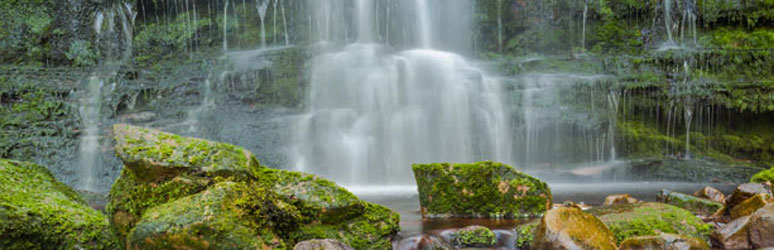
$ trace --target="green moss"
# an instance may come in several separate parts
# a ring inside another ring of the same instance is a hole
[[[535,228],[538,226],[538,222],[533,222],[517,227],[515,231],[516,231],[517,236],[516,242],[516,246],[522,249],[529,249],[532,244],[534,240],[534,234]]]
[[[456,246],[465,247],[484,247],[491,246],[495,244],[497,240],[495,233],[486,227],[478,226],[473,226],[471,227],[463,228],[452,234],[453,239],[452,241]]]
[[[593,215],[597,216],[600,220],[608,226],[615,236],[617,243],[621,243],[624,239],[635,236],[640,236],[657,235],[661,233],[667,233],[684,235],[701,239],[705,241],[709,239],[709,235],[712,230],[712,225],[704,223],[697,217],[686,210],[670,205],[659,203],[646,202],[646,203],[625,204],[594,208],[588,211]]]
[[[469,164],[454,164],[444,163],[422,164],[413,164],[413,169],[418,186],[423,215],[433,217],[479,217],[508,218],[540,215],[547,209],[551,201],[551,193],[546,183],[518,171],[502,163],[484,162]]]
[[[704,199],[685,194],[673,192],[668,190],[661,190],[658,196],[659,201],[685,209],[697,215],[710,216],[716,213],[724,208],[724,204],[707,199]]]
[[[107,218],[99,212],[91,208],[70,188],[54,179],[52,175],[46,168],[34,164],[0,159],[0,245],[9,249],[37,249],[46,246],[54,246],[70,249],[114,249],[118,247],[115,236],[111,230]]]
[[[302,226],[296,231],[291,233],[289,236],[297,242],[312,239],[336,239],[356,249],[392,249],[392,238],[399,230],[399,224],[400,218],[398,214],[383,206],[366,203],[364,213],[359,216],[349,220],[337,222],[332,224],[316,222]]]
[[[750,182],[757,183],[771,182],[774,183],[774,168],[766,170],[765,170],[758,173],[751,177]]]

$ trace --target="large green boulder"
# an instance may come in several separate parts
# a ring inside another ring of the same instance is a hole
[[[288,247],[277,233],[294,230],[299,219],[299,213],[295,208],[277,198],[274,193],[264,188],[252,186],[244,183],[222,182],[203,192],[148,209],[139,222],[132,230],[127,239],[127,249],[167,249],[171,248],[210,249],[263,249],[272,248],[283,249]]]
[[[70,188],[62,183],[57,181],[47,169],[36,164],[0,159],[0,248],[7,249],[35,249],[53,247],[64,249],[114,249],[118,247],[116,237],[112,232],[106,216],[91,208]]]
[[[622,250],[632,250],[653,249],[676,250],[709,250],[710,248],[709,244],[705,241],[690,237],[680,235],[668,234],[664,233],[656,236],[640,236],[628,238],[622,242],[619,249]]]
[[[613,233],[597,218],[576,208],[555,208],[546,212],[539,225],[535,230],[534,241],[531,249],[617,249],[617,245],[615,241]]]
[[[668,233],[689,236],[703,240],[707,240],[711,231],[711,225],[703,223],[700,219],[687,210],[667,204],[651,202],[643,202],[645,203],[623,204],[593,208],[587,211],[598,218],[609,227],[615,236],[617,242],[620,243],[627,238],[631,237],[640,236],[658,235],[661,233]]]
[[[452,240],[455,246],[462,247],[490,247],[494,245],[497,241],[496,235],[493,231],[486,227],[482,226],[469,226],[456,231],[451,234]]]
[[[527,217],[540,215],[550,208],[552,200],[551,191],[546,183],[538,179],[525,174],[505,164],[486,161],[469,164],[434,163],[430,164],[413,164],[413,170],[418,188],[422,215],[426,217],[477,217],[500,218]]]
[[[350,219],[337,222],[326,223],[316,220],[308,224],[302,225],[298,230],[291,232],[290,237],[296,241],[300,241],[312,239],[336,239],[356,249],[392,249],[392,239],[399,231],[399,225],[400,219],[399,214],[385,207],[375,204],[365,203],[364,213]]]
[[[122,124],[118,124],[113,127],[116,143],[116,154],[123,162],[125,167],[111,189],[109,202],[106,207],[107,212],[120,239],[124,239],[139,220],[146,209],[180,198],[203,191],[215,182],[216,177],[244,180],[254,179],[255,174],[262,168],[252,153],[240,147],[200,139],[184,137],[151,129]]]

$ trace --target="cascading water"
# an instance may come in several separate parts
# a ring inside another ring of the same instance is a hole
[[[266,47],[266,34],[265,21],[266,13],[271,2],[271,0],[258,0],[256,3],[256,8],[258,12],[260,21],[261,23],[261,47],[264,48]]]
[[[391,53],[388,46],[371,43],[378,37],[373,33],[375,22],[375,8],[372,1],[356,0],[351,28],[357,32],[357,42],[344,46],[341,50],[320,55],[313,60],[306,113],[298,118],[295,127],[295,135],[289,148],[289,158],[293,160],[296,169],[323,175],[349,186],[413,184],[410,165],[414,163],[443,161],[466,162],[481,160],[493,160],[510,162],[511,141],[507,112],[500,98],[500,81],[487,76],[461,56],[448,52],[433,50],[433,17],[427,8],[429,0],[403,0],[396,8],[407,11],[395,14],[403,18],[392,18],[379,14],[388,20],[416,19],[419,27],[414,36],[415,46],[424,48]],[[316,33],[321,41],[347,41],[347,31],[340,30],[340,17],[330,13],[346,13],[340,0],[318,1],[319,8],[315,8],[316,24],[323,24]],[[456,0],[433,4],[442,8],[469,2]]]

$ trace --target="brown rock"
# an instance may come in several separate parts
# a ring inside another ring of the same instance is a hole
[[[726,199],[726,206],[729,208],[733,208],[733,207],[759,193],[766,194],[772,196],[771,192],[765,185],[758,183],[745,183],[747,184],[742,184],[737,187],[733,194]]]
[[[712,187],[708,186],[707,186],[699,190],[694,193],[694,196],[701,198],[708,199],[716,202],[723,203],[724,203],[726,198],[724,194],[720,191]]]
[[[767,204],[770,197],[766,194],[756,194],[750,198],[740,203],[732,208],[730,212],[731,219],[735,219],[744,216],[750,215]]]
[[[316,239],[310,240],[300,242],[295,245],[294,250],[354,250],[353,248],[345,244],[335,240],[329,239]]]
[[[621,204],[626,204],[635,203],[639,201],[628,194],[617,194],[615,195],[610,195],[605,198],[605,201],[603,205],[608,206],[608,205]]]
[[[771,203],[758,210],[750,217],[749,229],[749,237],[753,247],[758,248],[774,247],[774,203]]]
[[[750,216],[743,216],[727,224],[723,227],[717,230],[711,234],[711,238],[713,245],[713,247],[725,249],[747,249],[751,248],[748,231]]]
[[[575,208],[557,208],[547,211],[535,231],[534,241],[532,247],[534,249],[617,249],[613,234],[601,221],[592,215]]]
[[[680,250],[709,250],[710,246],[704,241],[694,238],[680,235],[670,234],[662,234],[655,236],[641,236],[628,238],[622,242],[619,249],[624,250]]]

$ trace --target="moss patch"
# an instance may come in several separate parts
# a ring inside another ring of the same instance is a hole
[[[661,233],[667,233],[684,235],[701,239],[707,240],[712,229],[711,225],[703,223],[700,219],[686,210],[671,205],[659,203],[647,202],[646,203],[624,204],[594,208],[588,211],[591,214],[596,216],[604,223],[608,226],[615,236],[617,243],[621,243],[624,239],[635,236],[640,236],[657,235]]]

